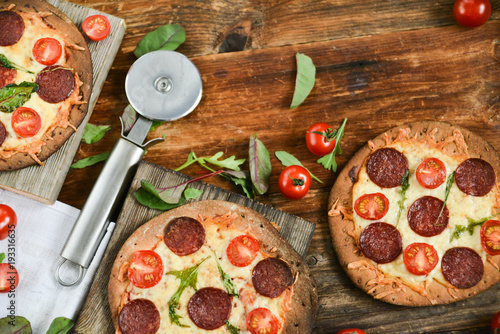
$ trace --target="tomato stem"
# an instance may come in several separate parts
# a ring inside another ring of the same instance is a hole
[[[289,175],[287,176],[292,180],[293,186],[303,186],[305,183],[303,179],[297,178],[299,179],[293,178]]]

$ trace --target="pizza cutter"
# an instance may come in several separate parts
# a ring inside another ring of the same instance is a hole
[[[148,53],[137,60],[130,68],[125,81],[125,90],[129,102],[139,115],[132,128],[128,133],[124,133],[124,126],[122,118],[122,135],[115,144],[83,208],[61,253],[63,260],[56,269],[56,279],[61,285],[70,286],[80,282],[93,259],[99,245],[105,234],[113,213],[116,213],[131,183],[140,162],[147,148],[163,140],[159,138],[143,143],[153,121],[172,121],[187,115],[198,105],[202,95],[202,81],[198,69],[188,58],[178,52],[161,50]],[[67,275],[62,272],[76,272],[77,268],[78,274],[74,273],[72,279],[68,281]]]

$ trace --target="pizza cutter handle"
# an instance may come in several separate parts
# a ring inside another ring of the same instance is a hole
[[[112,213],[117,210],[129,187],[144,153],[144,149],[125,139],[120,138],[115,144],[74,226],[61,254],[63,258],[81,266],[83,268],[88,268],[108,227]]]

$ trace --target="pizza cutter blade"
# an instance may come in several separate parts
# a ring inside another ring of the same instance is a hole
[[[62,260],[56,270],[56,279],[61,285],[70,286],[79,283],[83,277],[93,258],[110,222],[112,215],[116,213],[126,194],[145,151],[148,147],[164,139],[155,139],[143,144],[153,121],[172,121],[185,116],[195,109],[201,99],[202,93],[202,81],[198,69],[188,58],[178,52],[161,50],[149,53],[138,59],[130,68],[125,81],[125,86],[127,97],[131,105],[139,115],[131,130],[125,135],[122,122],[122,136],[115,144],[83,208],[61,253]],[[78,268],[78,276],[70,281],[62,277],[61,268],[69,265]]]

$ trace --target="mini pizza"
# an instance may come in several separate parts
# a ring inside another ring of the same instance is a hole
[[[0,6],[0,88],[0,170],[14,170],[37,164],[43,165],[43,161],[60,148],[69,137],[74,133],[86,114],[92,79],[92,68],[90,54],[85,40],[74,24],[61,12],[43,0],[17,0],[6,2]]]
[[[243,206],[223,201],[200,201],[180,207],[159,215],[136,230],[123,245],[114,263],[109,283],[109,303],[117,333],[249,333],[253,334],[268,333],[310,333],[317,308],[317,293],[306,263],[280,235],[275,227],[263,216]]]
[[[500,158],[493,148],[478,136],[462,128],[439,122],[421,122],[394,128],[371,141],[355,155],[341,173],[331,191],[329,221],[334,247],[342,265],[355,284],[375,298],[394,304],[419,306],[450,303],[476,295],[495,284],[500,278],[500,223],[499,219],[500,193],[496,177],[499,172]]]

